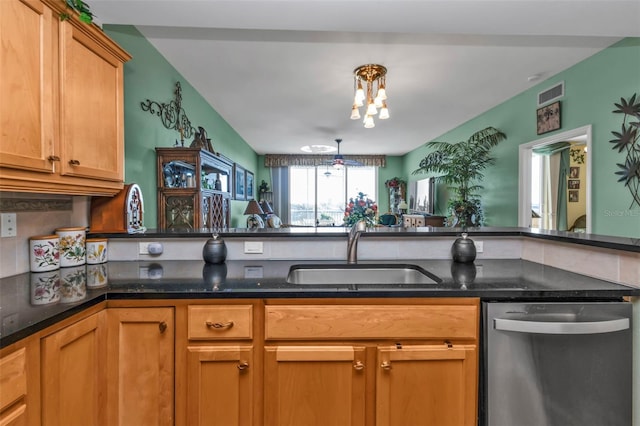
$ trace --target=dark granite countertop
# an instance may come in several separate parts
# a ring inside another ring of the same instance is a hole
[[[624,296],[640,296],[640,289],[592,278],[523,260],[478,260],[473,264],[456,264],[449,260],[407,260],[400,262],[385,261],[384,263],[404,263],[418,265],[441,279],[441,283],[414,285],[407,284],[391,285],[368,284],[322,285],[292,285],[285,281],[291,265],[322,262],[265,260],[267,261],[229,261],[221,265],[208,265],[201,261],[119,262],[60,269],[51,273],[28,273],[0,279],[0,314],[2,321],[0,332],[0,348],[5,346],[105,300],[125,299],[309,298],[479,297],[485,300],[546,300],[551,301],[618,300]],[[59,287],[53,288],[52,284],[60,276]],[[365,261],[359,264],[378,264],[381,262]]]
[[[342,227],[290,227],[277,229],[269,228],[258,229],[236,228],[221,230],[217,229],[175,230],[158,230],[150,229],[143,233],[131,234],[122,233],[112,234],[89,234],[93,236],[104,236],[110,238],[181,238],[185,237],[196,238],[209,238],[214,232],[225,238],[307,238],[311,237],[336,238],[344,238],[350,229]],[[636,252],[640,252],[640,238],[607,236],[603,235],[513,227],[484,227],[480,228],[470,228],[465,231],[471,236],[521,236],[539,239],[559,241],[575,244]],[[443,237],[461,235],[462,228],[432,227],[416,227],[412,228],[396,227],[376,227],[368,229],[362,236],[363,238],[378,237],[388,238],[409,237]]]

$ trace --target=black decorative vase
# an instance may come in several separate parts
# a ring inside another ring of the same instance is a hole
[[[452,256],[454,262],[465,263],[470,263],[474,261],[476,257],[476,250],[474,242],[468,237],[467,233],[462,233],[462,235],[460,238],[456,239],[452,246],[451,252]]]
[[[203,248],[203,258],[207,263],[216,264],[220,264],[225,262],[227,253],[227,250],[225,242],[218,235],[214,235],[212,239],[208,239]]]
[[[474,283],[476,276],[476,268],[475,264],[471,263],[466,263],[452,262],[451,267],[451,274],[455,284],[459,285],[461,289],[465,289]]]
[[[203,268],[203,278],[204,282],[210,289],[215,290],[220,290],[224,283],[226,278],[227,272],[227,267],[225,263],[220,264],[216,264],[206,263]]]

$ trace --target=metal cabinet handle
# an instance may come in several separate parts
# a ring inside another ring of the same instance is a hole
[[[249,369],[249,363],[246,361],[241,361],[237,366],[238,370],[242,371],[247,369],[248,367]]]
[[[70,160],[69,159],[69,163],[70,165],[74,165],[76,166],[80,165],[80,162],[77,160],[72,160],[74,159]]]
[[[234,326],[234,322],[233,321],[223,322],[216,322],[206,321],[205,323],[208,328],[219,329],[229,329],[233,327]]]
[[[572,322],[556,322],[534,321],[496,318],[494,321],[494,326],[496,330],[508,331],[526,333],[557,334],[585,334],[608,333],[624,330],[630,328],[630,323],[628,318],[622,318],[600,321]]]
[[[164,321],[163,321],[158,324],[160,333],[164,333],[167,329],[167,323]]]
[[[356,371],[360,371],[364,369],[364,363],[363,363],[360,361],[356,361],[353,365],[353,366]]]
[[[387,371],[392,369],[391,362],[389,361],[383,361],[380,366],[383,370],[387,370]]]
[[[48,160],[52,162],[56,161],[60,161],[60,157],[58,156],[52,155],[48,157]]]

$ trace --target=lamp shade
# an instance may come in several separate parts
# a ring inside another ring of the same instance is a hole
[[[250,200],[244,212],[244,215],[262,215],[265,213],[264,212],[256,200],[254,199],[255,200]]]
[[[265,214],[273,214],[274,212],[272,208],[269,203],[265,200],[263,200],[260,202],[260,206]]]

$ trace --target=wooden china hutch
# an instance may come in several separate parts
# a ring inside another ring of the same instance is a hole
[[[232,182],[233,162],[224,156],[198,148],[156,148],[158,197],[157,196],[158,228],[167,229],[229,228],[230,224],[230,203],[232,188]]]

